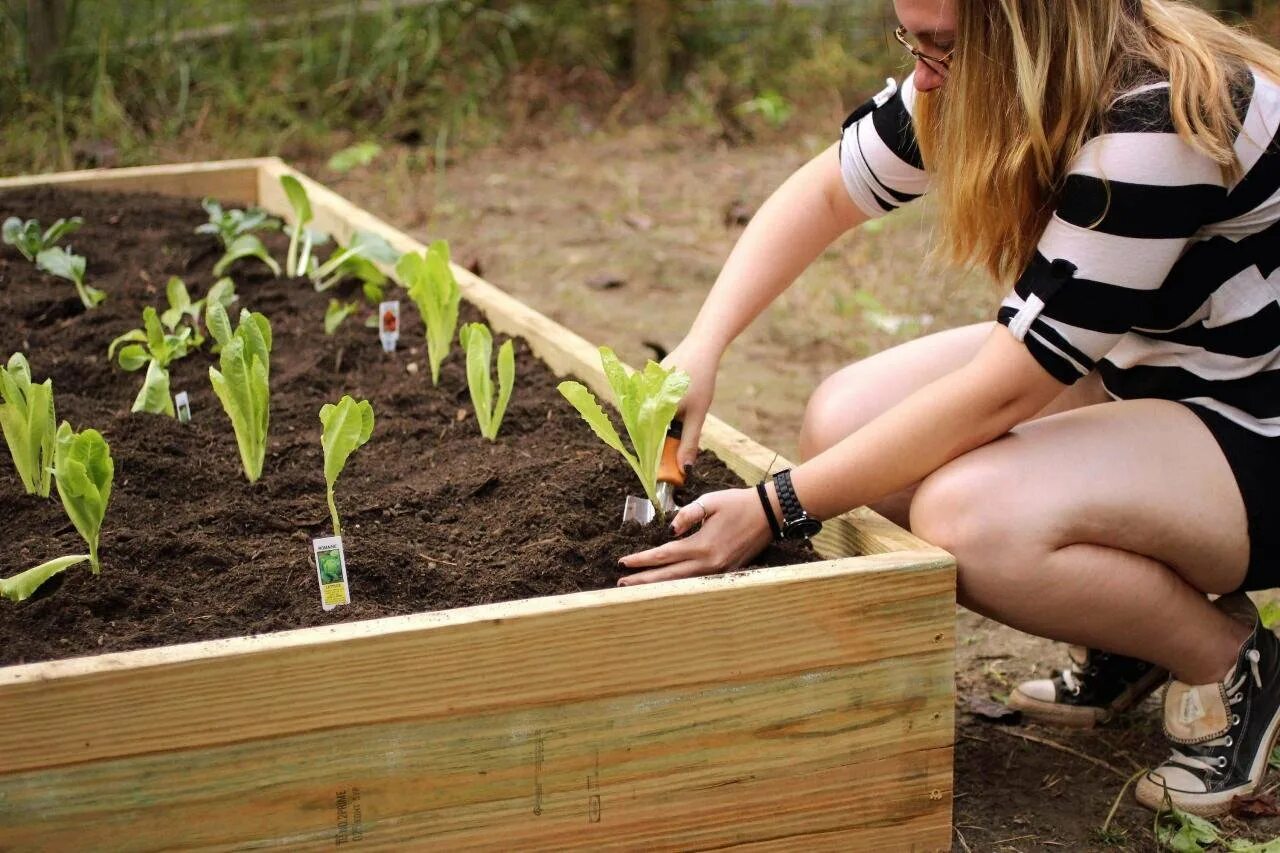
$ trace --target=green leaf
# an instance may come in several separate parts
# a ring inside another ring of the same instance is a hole
[[[121,367],[127,371],[132,372],[142,368],[152,361],[144,346],[136,344],[130,344],[120,349],[118,361]]]
[[[33,568],[10,577],[0,579],[0,596],[15,602],[20,602],[27,599],[48,579],[72,566],[91,559],[89,555],[72,555],[53,559]]]
[[[382,149],[378,142],[366,141],[341,150],[332,155],[327,164],[329,168],[335,171],[345,173],[356,167],[368,165],[381,153]]]
[[[275,276],[279,276],[281,272],[279,265],[271,256],[262,242],[255,234],[242,234],[234,239],[227,248],[226,252],[213,268],[213,275],[222,276],[235,261],[246,258],[257,258],[267,265]]]
[[[578,382],[569,380],[560,383],[557,387],[560,393],[570,402],[601,440],[620,453],[636,473],[640,474],[636,457],[627,450],[616,430],[590,390]]]
[[[419,310],[427,333],[428,356],[431,367],[433,385],[439,385],[439,370],[450,349],[457,324],[460,301],[460,289],[450,266],[448,244],[444,241],[435,241],[423,255],[405,253],[396,264],[396,274]]]
[[[64,237],[78,230],[83,224],[83,219],[79,217],[73,217],[69,219],[58,219],[42,234],[42,244],[45,249],[54,246]]]
[[[322,425],[322,444],[327,494],[335,536],[341,536],[341,528],[334,498],[334,486],[350,455],[369,440],[373,432],[375,420],[371,404],[366,400],[356,401],[345,394],[337,404],[325,404],[319,414]]]
[[[359,303],[354,301],[344,302],[331,298],[324,319],[324,329],[326,335],[333,335],[345,320],[359,307]]]
[[[256,482],[261,476],[265,455],[269,423],[269,371],[272,336],[269,322],[263,315],[242,310],[238,327],[232,333],[224,306],[214,303],[209,309],[207,318],[211,332],[221,347],[219,368],[209,367],[209,377],[215,393],[231,421],[245,473],[250,482]]]
[[[33,384],[28,363],[23,353],[13,353],[6,366],[0,368],[0,426],[15,467],[27,493],[47,497],[50,493],[50,469],[54,462],[56,438],[52,380],[47,379],[41,384]]]
[[[469,390],[481,435],[490,440],[496,440],[514,383],[514,351],[512,342],[508,340],[500,348],[498,356],[498,388],[496,404],[491,372],[492,334],[484,323],[471,323],[463,325],[459,331],[459,339],[466,356],[466,367]]]
[[[1265,602],[1258,612],[1263,626],[1269,630],[1275,629],[1280,623],[1280,599],[1272,599]]]
[[[85,286],[84,279],[86,268],[86,259],[60,247],[43,249],[36,257],[37,268],[47,273],[71,281],[75,286],[79,296],[86,309],[91,309],[107,298],[104,292],[95,288]]]
[[[156,360],[150,360],[144,382],[130,410],[135,413],[142,412],[172,416],[176,416],[170,391],[170,379],[168,370]]]
[[[188,291],[183,280],[176,276],[172,276],[166,286],[166,299],[169,307],[161,314],[160,318],[165,328],[172,332],[181,321],[184,315],[192,315],[193,304]],[[198,306],[193,316],[198,316]]]
[[[76,434],[65,420],[58,429],[53,476],[64,508],[76,529],[89,545],[91,566],[94,575],[99,574],[98,544],[99,532],[110,497],[114,472],[114,465],[107,442],[96,430],[90,428]]]
[[[10,216],[4,220],[0,233],[5,244],[13,246],[30,261],[34,260],[34,253],[30,253],[24,238],[25,229],[23,220],[15,216]]]
[[[280,177],[280,183],[293,210],[294,217],[290,232],[290,241],[286,262],[286,272],[289,277],[295,277],[307,270],[311,246],[313,239],[306,229],[313,216],[308,196],[305,189],[299,181],[291,175],[285,175]]]
[[[301,183],[291,175],[284,175],[279,179],[296,218],[296,224],[304,226],[313,219],[313,213],[306,190]]]

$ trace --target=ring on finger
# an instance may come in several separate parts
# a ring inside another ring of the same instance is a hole
[[[702,511],[702,514],[699,520],[699,524],[703,523],[709,515],[708,511],[704,504],[702,504],[700,498],[694,500],[692,503],[697,505]]]

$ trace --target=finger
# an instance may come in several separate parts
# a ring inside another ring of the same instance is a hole
[[[711,568],[695,561],[686,560],[678,563],[629,575],[622,578],[616,583],[620,587],[631,586],[704,575],[712,573]]]
[[[697,501],[684,505],[674,516],[670,525],[675,536],[683,536],[691,530],[703,523],[710,514],[710,510],[706,505],[706,501],[701,498]]]
[[[677,460],[681,467],[687,470],[692,467],[696,460],[698,453],[700,434],[705,416],[690,418],[684,421],[681,442],[677,454]]]
[[[664,544],[648,550],[625,556],[618,561],[621,568],[631,570],[669,565],[692,558],[694,551],[690,548],[688,539],[679,539],[670,541]]]

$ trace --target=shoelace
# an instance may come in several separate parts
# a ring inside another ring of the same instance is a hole
[[[1220,775],[1229,762],[1225,755],[1213,757],[1187,753],[1175,748],[1165,764],[1176,764],[1216,775]],[[1210,753],[1219,748],[1229,748],[1235,743],[1229,734],[1195,745],[1190,748]],[[1244,700],[1242,689],[1249,677],[1249,673],[1242,673],[1227,689],[1230,704],[1234,705]],[[1262,685],[1258,664],[1260,659],[1260,652],[1254,648],[1245,653],[1255,682],[1259,689]],[[1232,714],[1231,721],[1232,729],[1241,721],[1238,715]]]

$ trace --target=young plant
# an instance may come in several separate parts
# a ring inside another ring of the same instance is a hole
[[[382,237],[372,232],[356,231],[347,247],[336,246],[335,250],[323,264],[314,264],[306,271],[317,292],[326,291],[347,277],[361,280],[367,298],[372,302],[380,301],[386,278],[376,263],[394,264],[399,257],[395,249]]]
[[[166,288],[166,299],[169,307],[160,314],[160,322],[168,333],[176,334],[179,326],[185,317],[188,321],[191,332],[191,348],[200,349],[205,341],[202,331],[202,323],[206,304],[218,303],[227,308],[238,299],[232,279],[224,277],[217,280],[203,299],[192,301],[185,283],[181,278],[175,276],[170,278]]]
[[[106,299],[107,294],[101,290],[85,284],[86,259],[59,246],[42,250],[36,257],[37,268],[47,273],[70,281],[75,285],[78,295],[86,309],[92,309]]]
[[[144,328],[131,330],[119,336],[109,344],[108,359],[117,358],[116,349],[119,345],[118,364],[127,371],[135,371],[145,366],[147,370],[143,384],[130,411],[176,416],[170,390],[169,366],[173,361],[186,356],[195,346],[192,340],[193,331],[190,326],[181,326],[176,332],[167,333],[156,310],[148,305],[143,312]]]
[[[92,574],[98,575],[101,568],[98,556],[99,533],[110,497],[114,473],[114,465],[107,442],[96,430],[88,429],[76,433],[67,421],[63,421],[58,430],[53,475],[63,506],[76,529],[89,545]]]
[[[238,260],[246,258],[255,258],[263,262],[275,276],[279,276],[281,272],[279,264],[270,254],[263,243],[255,234],[241,234],[228,245],[224,254],[214,266],[213,271],[214,276],[223,276],[230,267]]]
[[[332,336],[346,319],[359,308],[359,303],[355,301],[344,302],[336,299],[330,299],[324,319],[324,330],[326,335]]]
[[[46,581],[54,575],[72,566],[91,559],[89,555],[73,555],[50,560],[40,565],[7,578],[0,578],[0,596],[15,602],[20,602],[28,598]]]
[[[225,309],[221,304],[213,303],[207,313],[208,328],[220,348],[220,370],[210,366],[209,375],[215,392],[232,422],[243,466],[248,479],[252,484],[260,478],[264,462],[269,422],[269,376],[272,336],[270,324],[265,316],[242,309],[238,327],[233,330]]]
[[[28,494],[35,494],[46,498],[50,495],[51,469],[54,463],[56,438],[56,423],[51,378],[40,384],[33,383],[28,363],[23,353],[13,353],[6,367],[0,367],[0,426],[19,476]]]
[[[400,258],[395,267],[397,275],[417,306],[426,328],[429,360],[431,367],[433,385],[438,385],[440,365],[448,354],[457,324],[460,300],[460,289],[450,267],[448,242],[437,239],[422,256],[408,252]]]
[[[34,262],[42,251],[53,248],[61,238],[74,232],[82,226],[84,220],[78,216],[67,219],[58,219],[47,229],[42,232],[38,220],[22,220],[15,216],[6,219],[2,227],[3,243],[14,246],[28,261]]]
[[[225,250],[239,237],[260,229],[275,230],[280,227],[279,221],[260,208],[252,207],[247,210],[237,209],[224,209],[218,201],[206,197],[201,203],[210,220],[196,227],[195,234],[212,234],[218,237]]]
[[[374,427],[374,414],[371,404],[366,400],[356,401],[345,394],[337,404],[324,404],[319,415],[322,425],[322,443],[328,504],[330,509],[335,536],[341,536],[341,528],[334,498],[334,486],[350,455],[369,440]]]
[[[481,323],[470,323],[462,325],[459,335],[460,343],[466,355],[466,367],[469,390],[482,436],[491,441],[495,441],[512,392],[515,374],[514,343],[509,338],[499,349],[497,360],[498,385],[496,403],[491,368],[492,346],[492,335],[488,327]]]
[[[298,180],[289,174],[280,177],[281,185],[293,210],[294,220],[290,230],[290,242],[287,254],[285,271],[290,278],[305,274],[310,267],[310,260],[313,247],[316,241],[315,236],[307,227],[313,218],[313,213],[306,190]]]
[[[643,370],[629,374],[610,348],[601,346],[599,350],[605,374],[617,401],[617,406],[635,453],[627,450],[609,419],[589,389],[575,381],[561,382],[557,389],[577,410],[599,438],[623,456],[641,481],[646,494],[660,517],[664,514],[657,496],[657,477],[667,430],[689,385],[690,375],[679,369],[666,370],[651,360]]]

